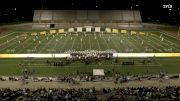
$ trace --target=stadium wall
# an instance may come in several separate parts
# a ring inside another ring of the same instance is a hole
[[[114,27],[112,28],[119,27],[142,27],[141,23],[142,21],[140,13],[138,10],[102,10],[104,11],[96,10],[35,10],[33,20],[33,28],[56,28],[66,28],[73,27],[86,26],[90,26],[109,27]]]

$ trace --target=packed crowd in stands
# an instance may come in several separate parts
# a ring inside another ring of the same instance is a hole
[[[25,89],[12,90],[10,89],[5,88],[0,90],[0,100],[3,101],[68,101],[82,101],[87,100],[96,101],[96,93],[95,89],[68,89],[62,90],[64,89],[43,89],[45,88],[35,90]]]
[[[103,94],[107,96],[106,99],[110,101],[110,100],[117,101],[117,100],[124,101],[131,101],[129,100],[134,101],[134,100],[143,101],[147,100],[150,101],[158,101],[156,100],[165,101],[179,101],[180,99],[180,87],[173,87],[167,86],[169,87],[161,88],[153,87],[147,88],[147,87],[131,88],[121,88],[107,89],[103,89]]]
[[[112,101],[142,101],[146,100],[151,101],[158,101],[156,100],[165,101],[176,101],[180,100],[180,87],[170,86],[163,88],[150,87],[150,88],[145,87],[133,88],[115,88],[111,89],[107,88],[104,88],[100,90],[96,90],[95,88],[89,88],[69,89],[47,89],[43,88],[34,90],[28,89],[20,89],[12,90],[7,88],[1,89],[0,90],[0,100],[3,101],[95,101],[99,100]]]

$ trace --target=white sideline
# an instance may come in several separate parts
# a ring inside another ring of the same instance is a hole
[[[139,57],[137,58],[144,57],[180,57],[180,53],[113,53],[113,57],[119,57],[126,58]],[[0,58],[60,58],[71,57],[71,54],[65,54],[61,53],[63,54],[0,54]]]
[[[69,57],[72,55],[68,54],[0,54],[0,58],[62,58]]]
[[[180,53],[113,53],[113,57],[120,57],[124,58],[137,57],[180,57]]]

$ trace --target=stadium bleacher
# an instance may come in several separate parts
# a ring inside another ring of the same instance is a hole
[[[54,26],[55,28],[64,27],[62,28],[85,26],[92,26],[96,25],[102,27],[142,27],[142,25],[140,23],[142,22],[140,12],[137,10],[106,10],[102,11],[98,10],[35,10],[34,14],[33,21],[34,22],[32,27],[35,28],[50,28],[51,23],[52,24],[56,25]],[[131,23],[133,24],[130,24]]]
[[[157,101],[157,100],[164,101],[176,101],[180,100],[180,96],[179,93],[180,89],[179,87],[169,86],[170,87],[165,87],[161,88],[153,87],[147,88],[149,87],[130,88],[116,88],[112,89],[108,88],[104,88],[100,90],[98,90],[94,88],[90,88],[72,89],[49,89],[41,88],[33,90],[28,88],[24,89],[19,89],[13,90],[8,88],[0,89],[1,94],[0,95],[0,100],[3,101],[63,101],[61,100],[66,101],[96,101],[100,100],[115,101],[127,101],[136,100],[140,101],[144,100]]]

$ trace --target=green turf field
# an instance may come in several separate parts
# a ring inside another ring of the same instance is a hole
[[[127,65],[122,65],[119,63],[115,63],[115,60],[107,60],[101,61],[97,63],[94,63],[87,65],[83,63],[79,62],[75,62],[71,64],[63,66],[60,66],[56,67],[48,65],[46,62],[47,59],[35,59],[31,60],[27,59],[0,59],[0,75],[22,75],[22,70],[25,69],[29,70],[34,76],[51,76],[70,75],[74,75],[78,72],[76,71],[83,72],[92,72],[94,68],[95,69],[105,69],[105,72],[110,71],[114,73],[127,74],[128,71],[131,74],[129,75],[136,74],[157,74],[160,72],[166,72],[170,74],[179,74],[180,72],[180,58],[156,58],[157,63],[155,64],[148,64],[144,65],[140,64],[137,62],[133,65],[125,66]],[[131,61],[132,59],[119,59],[120,62],[125,61]],[[141,61],[144,59],[133,59],[135,61]],[[24,64],[24,67],[18,66],[18,64]]]
[[[0,34],[0,53],[3,54],[39,53],[62,53],[66,52],[70,50],[73,51],[96,50],[102,51],[107,50],[114,50],[120,53],[172,53],[170,52],[176,53],[180,53],[180,40],[168,35],[162,33],[157,31],[144,31],[147,35],[132,35],[128,34],[96,33],[85,33],[87,34],[81,33],[76,34],[74,33],[49,35],[43,36],[30,36],[31,32],[18,31],[9,32]],[[31,71],[33,71],[33,75],[44,76],[49,76],[68,75],[68,74],[72,75],[77,73],[77,71],[82,72],[92,72],[93,68],[98,68],[105,69],[105,71],[112,71],[117,72],[123,74],[130,72],[130,74],[156,74],[160,72],[160,71],[164,71],[171,74],[180,74],[180,58],[156,58],[157,64],[149,65],[142,65],[124,66],[120,64],[115,64],[113,60],[107,61],[103,61],[99,63],[96,63],[88,65],[83,64],[79,62],[76,62],[66,66],[56,67],[50,66],[45,63],[46,59],[33,59],[34,63],[27,65],[24,67]],[[19,67],[18,64],[23,63],[29,59],[0,59],[0,75],[22,75],[22,68]],[[126,61],[126,59],[120,59],[120,61]],[[160,38],[161,35],[164,39]],[[137,60],[139,59],[134,59]]]
[[[145,36],[141,35],[119,34],[95,33],[90,33],[86,34],[82,33],[74,34],[53,35],[39,36],[31,36],[29,32],[17,32],[1,33],[0,36],[0,53],[12,53],[16,54],[23,53],[63,53],[70,50],[78,51],[91,50],[97,50],[101,51],[108,50],[114,50],[120,53],[159,53],[176,52],[176,53],[180,52],[180,40],[170,36],[168,36],[159,32],[152,32],[148,31]],[[163,40],[159,37],[162,36]]]

